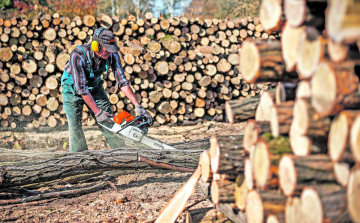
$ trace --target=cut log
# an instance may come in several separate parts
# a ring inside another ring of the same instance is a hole
[[[240,174],[243,173],[244,163],[244,158],[245,152],[241,143],[243,139],[243,136],[214,136],[210,138],[210,148],[209,148],[211,160],[211,168],[213,173],[223,174],[226,175],[226,179],[233,180]]]
[[[280,33],[282,34],[281,38],[282,54],[286,68],[286,71],[290,72],[295,70],[297,61],[297,56],[299,43],[301,35],[304,31],[304,27],[294,27],[288,22],[286,22],[286,26],[285,24],[283,31]],[[286,5],[286,0],[285,3]]]
[[[348,182],[350,174],[350,165],[347,163],[343,163],[337,162],[333,164],[334,168],[334,172],[336,179],[337,183],[344,187],[346,187],[348,184]]]
[[[246,210],[247,222],[252,223],[260,223],[265,222],[267,218],[271,215],[275,216],[278,222],[284,222],[285,218],[284,214],[285,210],[286,197],[276,191],[270,190],[272,191],[265,191],[259,192],[254,190],[249,192],[246,201]]]
[[[267,32],[280,31],[282,26],[284,23],[283,12],[282,5],[283,5],[282,1],[276,0],[263,0],[261,3],[259,12],[261,23],[263,27]]]
[[[296,66],[300,79],[309,79],[313,76],[320,61],[324,56],[326,48],[326,41],[318,32],[318,31],[311,27],[307,27],[301,35],[298,45],[297,62],[297,66]]]
[[[270,122],[258,122],[254,120],[248,120],[246,125],[244,129],[244,136],[243,141],[244,149],[248,152],[250,152],[252,147],[254,146],[260,137],[261,134],[266,132],[270,132]]]
[[[1,48],[0,51],[0,60],[5,61],[3,62],[7,62],[13,57],[13,53],[9,47],[5,48]]]
[[[250,119],[255,117],[256,110],[260,100],[260,96],[255,96],[255,97],[244,99],[232,100],[225,102],[225,111],[228,122],[231,123],[239,122]]]
[[[339,65],[332,64],[328,62],[321,62],[318,66],[311,80],[311,101],[312,105],[316,111],[320,116],[325,116],[337,114],[341,111],[343,105],[342,101],[344,101],[344,96],[353,94],[357,88],[359,82],[359,78],[354,74],[354,64],[350,62]],[[324,89],[328,89],[325,92]]]
[[[346,196],[346,189],[336,184],[325,184],[323,185],[312,185],[314,186],[304,188],[301,194],[301,209],[304,214],[304,218],[305,222],[309,222],[320,223],[325,221],[334,222],[352,222],[346,206],[347,201]]]
[[[200,157],[201,173],[201,180],[206,183],[211,181],[212,179],[213,174],[211,170],[210,163],[211,165],[210,157],[210,153],[206,150],[202,152]]]
[[[360,139],[359,141],[360,133],[360,116],[356,116],[355,120],[353,121],[352,126],[350,132],[350,137],[349,142],[350,140],[350,146],[352,157],[355,161],[355,162],[359,163],[360,161]]]
[[[211,184],[211,195],[212,201],[215,205],[227,203],[235,203],[235,190],[236,184],[233,182],[225,179],[222,179],[218,180],[213,180]]]
[[[330,128],[331,121],[329,117],[320,117],[316,112],[305,99],[297,99],[294,106],[293,118],[292,127],[298,134],[305,135],[313,137],[323,137],[328,135]]]
[[[335,42],[352,43],[356,42],[360,37],[360,24],[356,21],[360,21],[360,3],[356,1],[352,0],[343,0],[345,1],[337,0],[331,0],[329,3],[329,8],[327,9],[326,20],[326,29],[329,35]]]
[[[270,119],[271,131],[273,137],[277,137],[280,135],[288,135],[289,133],[291,124],[293,120],[294,101],[287,101],[272,107],[271,110],[271,121]]]
[[[343,110],[332,122],[330,128],[328,139],[328,144],[329,155],[332,161],[338,162],[343,160],[341,159],[348,159],[351,155],[349,154],[350,150],[349,141],[351,128],[356,118],[360,116],[360,110]]]
[[[89,15],[85,15],[83,19],[84,26],[85,25],[89,27],[93,27],[96,21],[94,17],[95,16]]]
[[[255,119],[257,121],[266,121],[270,122],[271,120],[271,109],[274,105],[274,98],[275,93],[269,91],[265,91],[260,97],[259,103],[257,109],[256,108]]]
[[[66,53],[61,53],[57,55],[56,60],[56,64],[60,71],[64,71],[65,66],[66,62],[70,59],[70,55]]]
[[[304,222],[304,214],[301,209],[301,201],[299,197],[288,197],[285,206],[285,222],[301,223]]]
[[[22,63],[22,69],[26,72],[31,74],[35,72],[37,68],[37,64],[36,64],[35,60],[29,59],[25,60]]]
[[[296,27],[303,25],[313,26],[318,28],[320,30],[324,30],[325,20],[325,10],[327,6],[327,0],[310,1],[302,0],[298,1],[294,0],[284,0],[284,13],[288,22],[293,26]]]
[[[299,99],[304,98],[302,99],[311,98],[311,89],[310,82],[308,81],[303,80],[301,81],[300,81],[296,90],[296,98]]]
[[[243,79],[249,83],[252,83],[264,81],[287,81],[299,78],[295,72],[286,72],[281,50],[281,45],[280,41],[276,40],[269,42],[257,40],[256,41],[248,37],[242,44],[242,49],[240,53],[240,71]]]
[[[318,154],[305,157],[300,157],[288,155],[284,155],[281,159],[279,165],[279,185],[282,190],[283,194],[286,196],[300,195],[300,191],[306,186],[310,183],[314,184],[317,183],[336,183],[336,178],[334,173],[333,164],[331,160],[327,155],[323,154]]]
[[[360,169],[357,165],[357,167],[353,169],[349,177],[349,180],[347,188],[347,208],[353,220],[353,221],[358,222],[360,221],[360,211],[359,213],[360,207],[360,203],[359,199],[360,193],[359,187],[360,189]]]
[[[154,67],[157,72],[161,75],[166,75],[169,71],[168,63],[165,61],[160,61],[156,63],[155,67]]]
[[[51,41],[55,40],[55,39],[57,35],[57,31],[56,33],[55,29],[51,28],[48,28],[43,34],[44,39]]]
[[[180,150],[175,150],[167,151],[165,157],[163,151],[135,150],[137,149],[127,150],[122,149],[120,150],[88,151],[88,152],[76,154],[64,154],[60,157],[53,158],[39,162],[32,162],[22,163],[10,166],[1,166],[0,169],[1,174],[0,183],[0,188],[19,186],[30,184],[37,182],[44,182],[75,175],[92,172],[95,170],[99,171],[120,168],[124,169],[143,168],[149,166],[142,161],[144,158],[151,161],[152,160],[158,163],[167,164],[184,167],[188,170],[197,166],[199,156],[202,150],[188,150],[184,151]],[[29,173],[24,176],[23,172]],[[81,168],[76,168],[76,166],[81,166]]]

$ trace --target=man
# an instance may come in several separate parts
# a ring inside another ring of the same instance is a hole
[[[84,44],[74,49],[70,55],[70,59],[67,63],[63,74],[61,80],[64,110],[68,119],[69,130],[70,152],[79,152],[88,150],[81,122],[82,116],[83,105],[86,104],[91,114],[96,120],[98,124],[109,124],[113,123],[113,113],[112,113],[109,100],[103,86],[102,74],[106,71],[107,76],[108,70],[111,66],[118,86],[135,106],[136,114],[148,117],[145,109],[141,107],[129,85],[128,81],[125,77],[118,52],[119,50],[114,35],[111,31],[101,27],[95,31],[91,44]],[[99,125],[99,126],[109,145],[113,149],[124,145],[121,139],[113,133],[107,130]]]

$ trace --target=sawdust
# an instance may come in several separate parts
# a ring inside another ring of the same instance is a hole
[[[0,206],[0,222],[9,222],[146,222],[156,218],[161,210],[176,192],[187,180],[192,174],[166,170],[152,169],[141,171],[111,171],[104,174],[115,176],[112,187],[92,193],[76,197],[56,199],[41,202],[34,205],[28,204]],[[0,149],[10,149],[15,152],[13,157],[0,158],[0,162],[8,162],[14,159],[21,160],[20,158],[35,152],[42,152],[46,154],[68,152],[68,131],[53,131],[48,133],[26,132],[0,132]],[[165,126],[153,127],[149,129],[148,135],[169,144],[209,138],[213,135],[239,135],[243,133],[244,123],[231,125],[226,123],[207,122],[191,126]],[[203,194],[198,185],[194,194],[188,202],[188,206],[197,202],[200,202],[189,209],[193,222],[231,222],[215,210],[213,204]],[[92,128],[84,131],[90,151],[108,149],[104,138],[99,130]],[[104,179],[101,177],[76,184],[89,183]],[[177,222],[185,222],[185,213],[178,218]],[[58,188],[71,187],[77,186],[68,184],[66,185],[58,185]],[[57,188],[40,188],[39,191],[56,190]]]

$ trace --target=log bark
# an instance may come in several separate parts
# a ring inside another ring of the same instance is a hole
[[[280,135],[288,135],[289,133],[290,127],[293,120],[293,115],[294,101],[288,101],[281,104],[272,107],[271,110],[271,121],[270,119],[271,131],[273,137],[277,137]]]
[[[256,96],[254,97],[245,99],[231,100],[226,102],[225,105],[225,111],[227,119],[230,123],[232,123],[244,121],[255,117],[256,110],[260,100],[260,96]]]
[[[211,168],[213,173],[224,174],[228,180],[234,180],[239,174],[243,173],[244,163],[244,158],[245,152],[241,143],[243,139],[243,136],[213,136],[210,140],[210,148],[209,148],[211,160]]]
[[[336,178],[334,173],[333,164],[331,160],[327,155],[323,154],[318,154],[305,157],[300,157],[288,155],[284,155],[281,159],[279,165],[279,185],[282,190],[283,194],[286,196],[300,195],[300,191],[306,186],[310,184],[331,183],[336,183]]]
[[[250,83],[265,81],[289,81],[293,79],[299,78],[295,72],[288,72],[286,71],[281,51],[281,45],[280,41],[275,40],[270,42],[255,40],[248,38],[242,43],[242,49],[240,53],[240,71],[244,80]]]
[[[235,190],[236,184],[232,181],[230,181],[225,179],[222,179],[218,180],[213,180],[211,184],[211,195],[212,201],[215,205],[219,204],[230,203],[235,203]]]
[[[309,187],[304,188],[301,194],[301,208],[304,214],[304,218],[305,222],[311,221],[315,223],[327,221],[332,222],[352,222],[346,205],[347,201],[346,196],[346,188],[340,186],[336,184],[322,184],[320,185],[313,185]]]
[[[155,152],[147,150],[126,150],[122,149],[120,150],[92,151],[76,154],[64,154],[59,157],[32,163],[22,163],[14,165],[4,166],[0,167],[0,188],[19,186],[40,182],[50,181],[58,178],[72,176],[80,174],[92,172],[95,170],[108,170],[116,168],[126,168],[130,169],[139,168],[143,168],[147,166],[144,162],[138,162],[140,158],[145,158],[149,160],[156,160],[157,163],[175,165],[193,168],[198,165],[198,156],[200,155],[200,151],[195,151],[195,150],[183,152],[176,150],[167,152],[166,156],[160,151]]]

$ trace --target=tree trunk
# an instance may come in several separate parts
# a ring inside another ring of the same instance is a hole
[[[117,168],[126,168],[130,169],[139,168],[145,168],[147,165],[139,161],[140,158],[145,158],[149,160],[153,160],[158,163],[168,164],[178,166],[182,166],[188,168],[193,168],[197,166],[198,162],[198,157],[202,151],[182,151],[176,150],[167,152],[166,156],[160,151],[138,150],[121,150],[92,151],[76,154],[64,154],[59,157],[33,163],[24,163],[8,166],[4,166],[0,167],[1,178],[0,179],[0,188],[26,185],[38,182],[44,182],[49,181],[63,177],[65,177],[92,172],[95,170],[99,171]]]

